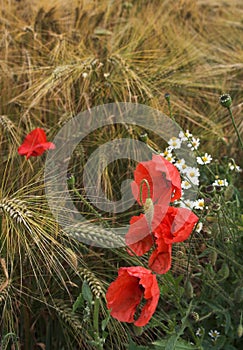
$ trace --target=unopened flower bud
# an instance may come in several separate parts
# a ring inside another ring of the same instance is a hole
[[[144,211],[146,219],[150,226],[151,226],[153,217],[154,215],[154,207],[153,202],[151,198],[147,198],[144,205]]]
[[[191,318],[197,322],[199,319],[200,318],[198,313],[196,312],[191,312],[190,315]]]
[[[238,286],[235,290],[234,294],[234,298],[235,302],[240,304],[241,303],[243,302],[243,288],[242,286]]]
[[[140,136],[139,136],[141,140],[142,141],[146,143],[148,139],[148,137],[147,133],[142,133],[144,134],[140,134]]]
[[[215,187],[212,185],[210,185],[206,187],[205,190],[207,193],[211,193],[215,192]]]
[[[184,289],[185,287],[185,293],[186,297],[190,299],[193,298],[193,287],[189,279],[188,278],[185,282]]]
[[[216,212],[220,210],[221,209],[221,205],[218,203],[214,203],[212,207],[212,210]]]
[[[169,101],[170,103],[170,94],[169,93],[165,93],[164,97],[168,103]]]
[[[74,187],[75,183],[75,178],[73,174],[68,173],[67,176],[67,182],[69,186],[70,184],[70,187]]]
[[[218,254],[217,253],[216,251],[212,251],[209,256],[210,260],[212,265],[215,266],[217,259]]]
[[[223,107],[229,108],[231,106],[232,102],[231,96],[228,94],[224,94],[220,96],[220,102]]]
[[[243,334],[243,328],[242,324],[239,324],[237,328],[237,334],[239,338],[241,338]]]
[[[224,240],[223,238],[224,243],[228,244],[232,242],[231,241],[230,237],[226,236],[225,238],[224,236]]]
[[[234,186],[230,184],[226,189],[224,195],[225,200],[227,201],[231,200],[234,194],[235,190],[234,191]]]

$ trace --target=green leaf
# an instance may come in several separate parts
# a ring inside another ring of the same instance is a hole
[[[82,308],[83,306],[84,299],[83,298],[82,292],[81,292],[74,303],[72,307],[72,311],[73,313],[77,311],[75,310]]]
[[[101,327],[102,331],[104,331],[109,321],[111,316],[110,315],[109,313],[106,318],[101,322]]]
[[[177,350],[193,350],[197,349],[195,346],[181,339],[180,339],[178,340],[177,340],[174,348],[172,349]],[[152,343],[152,344],[156,346],[155,350],[166,350],[166,349],[170,343],[166,340],[159,340]],[[172,342],[171,343],[172,345]]]
[[[82,285],[82,295],[85,301],[86,301],[90,304],[91,304],[93,296],[90,288],[87,282],[86,283],[85,279]]]
[[[135,343],[130,339],[130,342],[127,349],[130,350],[149,350],[149,347],[145,346],[142,346],[138,345]]]

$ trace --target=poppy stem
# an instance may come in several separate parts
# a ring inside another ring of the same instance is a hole
[[[235,122],[235,119],[234,119],[232,111],[230,107],[227,107],[232,123],[236,133],[241,146],[242,151],[243,149],[243,143],[239,132]]]
[[[145,184],[147,188],[148,192],[148,197],[146,197],[150,199],[151,197],[150,187],[149,182],[145,179],[143,179],[140,184],[140,201],[143,206],[146,204],[144,202],[143,204],[142,195],[142,188],[143,184]]]

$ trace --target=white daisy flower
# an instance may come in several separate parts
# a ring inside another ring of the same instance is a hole
[[[173,153],[169,153],[165,156],[164,157],[165,159],[172,163],[176,160],[175,159],[172,154]]]
[[[186,162],[183,162],[178,169],[179,169],[179,170],[182,174],[186,174],[186,173],[189,168],[190,167],[186,164],[184,163]]]
[[[182,142],[179,138],[173,137],[168,141],[168,143],[171,149],[179,149],[181,146],[181,142]]]
[[[168,147],[164,150],[165,151],[159,154],[164,157],[167,160],[172,163],[176,160],[175,159],[172,153],[172,151],[170,147]]]
[[[208,164],[212,161],[212,159],[211,155],[210,155],[207,153],[205,153],[204,156],[200,157],[197,157],[197,163],[201,165]]]
[[[205,206],[205,203],[203,198],[199,199],[194,202],[194,209],[203,210]]]
[[[186,180],[183,180],[181,183],[182,190],[183,189],[187,189],[191,188],[191,184]]]
[[[185,176],[189,182],[190,182],[195,185],[199,185],[199,179],[200,173],[198,168],[192,167],[188,167],[185,171]]]
[[[83,72],[82,75],[82,76],[85,80],[88,76],[88,73],[87,72]]]
[[[209,330],[211,331],[207,334],[214,340],[215,340],[220,336],[220,332],[219,332],[216,330]]]
[[[194,205],[194,202],[188,199],[186,199],[180,202],[180,207],[182,208],[193,209]]]
[[[203,331],[202,328],[198,328],[196,332],[196,336],[201,337],[203,335]]]
[[[189,148],[191,148],[191,150],[197,150],[200,144],[200,140],[198,137],[197,139],[193,137],[192,138],[189,142],[188,145]]]
[[[223,187],[223,186],[227,187],[229,185],[227,179],[222,179],[224,180],[220,179],[216,179],[213,183],[212,185],[216,186],[220,186]]]
[[[179,137],[181,140],[182,141],[187,141],[191,136],[192,138],[192,134],[188,131],[190,130],[186,130],[186,132],[180,131],[179,136]]]
[[[175,165],[180,172],[181,169],[183,164],[185,164],[185,160],[182,158],[183,159],[179,159],[175,162],[174,166]]]
[[[110,73],[105,73],[103,74],[104,78],[108,78],[110,75]]]
[[[171,154],[171,149],[172,148],[169,147],[165,148],[164,152],[160,153],[161,156],[165,157],[169,154]]]
[[[197,233],[200,233],[203,227],[203,226],[202,222],[198,222],[195,230]]]
[[[242,170],[239,166],[234,163],[229,162],[228,165],[229,169],[232,171],[236,170],[234,171],[238,172],[242,172]]]

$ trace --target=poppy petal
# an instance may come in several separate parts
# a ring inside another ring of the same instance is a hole
[[[55,145],[51,142],[47,142],[46,137],[45,131],[41,128],[37,128],[32,131],[25,137],[24,141],[20,147],[19,145],[18,152],[21,155],[26,155],[27,159],[32,156],[39,156],[43,154],[46,150],[55,148]]]
[[[136,309],[142,298],[142,291],[139,287],[138,278],[130,276],[126,273],[120,274],[116,280],[110,284],[106,294],[107,302],[108,309],[111,309],[111,315],[120,321],[124,322],[128,322],[130,323],[134,321],[134,316]]]
[[[153,242],[152,235],[151,237],[150,231],[146,218],[144,214],[140,214],[140,216],[135,216],[131,218],[129,230],[126,235],[125,238],[126,245],[130,246],[129,247],[136,255],[140,256],[144,254],[151,249]],[[131,254],[130,250],[128,250],[128,253]]]
[[[149,266],[151,270],[159,274],[164,274],[170,270],[171,266],[171,262],[172,246],[170,245],[160,243],[160,247],[155,249],[151,255],[149,259]]]
[[[137,326],[143,326],[148,323],[154,312],[157,306],[160,294],[156,276],[151,273],[151,271],[140,266],[133,267],[123,267],[119,269],[117,278],[109,287],[106,294],[107,304],[108,308],[111,309],[111,315],[120,321],[133,323]],[[134,318],[137,308],[141,301],[144,295],[146,302],[141,311],[139,318],[135,321]]]
[[[171,193],[172,195],[171,202],[180,199],[182,192],[181,185],[181,181],[180,174],[177,168],[171,163],[160,155],[153,155],[152,159],[155,164],[155,169],[161,173],[163,173],[166,178],[166,180],[170,182],[171,184]],[[163,200],[162,196],[160,200]]]

